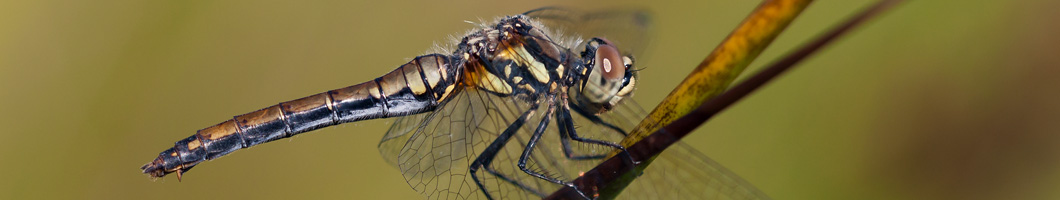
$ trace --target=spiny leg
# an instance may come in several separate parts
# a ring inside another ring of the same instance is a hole
[[[568,158],[576,160],[587,159],[601,159],[607,156],[606,154],[581,156],[574,156],[571,149],[569,142],[566,138],[580,142],[609,146],[621,150],[620,154],[622,154],[627,158],[628,164],[632,165],[636,163],[623,146],[612,142],[585,138],[578,136],[573,124],[573,120],[568,109],[564,106],[559,109],[556,113],[558,120],[557,120],[561,127],[561,139],[564,151],[564,153]],[[624,131],[622,131],[616,127],[610,126],[619,131],[624,135],[626,135]],[[605,125],[610,125],[600,121],[598,123]]]
[[[532,153],[532,152],[540,138],[546,130],[547,127],[556,108],[555,104],[550,104],[547,112],[543,115],[542,119],[527,144],[518,162],[518,166],[521,170],[530,175],[551,182],[569,187],[575,187],[572,183],[565,182],[561,180],[549,177],[543,174],[533,171],[526,167],[527,162]],[[579,191],[580,194],[587,199],[589,198]]]
[[[496,156],[512,137],[525,123],[531,117],[538,107],[537,104],[531,104],[530,108],[525,111],[511,124],[473,161],[469,167],[470,174],[475,183],[485,196],[488,199],[493,199],[476,173],[481,168],[505,181],[541,196],[545,195],[528,187],[493,170],[490,166],[491,163]]]
[[[521,170],[530,175],[536,177],[555,183],[560,184],[566,184],[561,180],[555,179],[533,171],[526,167],[526,164],[534,148],[539,140],[541,136],[545,131],[548,125],[555,110],[554,104],[550,104],[549,108],[542,118],[530,139],[529,140],[518,162],[518,166]]]
[[[560,134],[559,134],[563,152],[565,157],[572,160],[592,160],[605,158],[607,154],[587,155],[574,155],[572,148],[570,147],[570,143],[569,132],[575,131],[575,127],[573,125],[573,121],[570,117],[557,112],[556,115]]]
[[[543,133],[545,132],[553,114],[555,114],[556,108],[556,104],[549,104],[549,107],[547,111],[543,116],[536,129],[528,142],[518,162],[518,166],[521,170],[530,175],[551,182],[569,187],[575,187],[573,184],[565,181],[550,177],[527,168],[527,162]],[[576,189],[584,198],[589,199],[589,198]]]

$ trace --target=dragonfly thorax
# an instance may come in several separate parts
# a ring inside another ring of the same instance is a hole
[[[483,29],[465,37],[456,52],[464,61],[464,83],[502,96],[532,97],[564,91],[580,77],[572,77],[571,72],[582,68],[582,63],[573,52],[552,40],[545,30],[541,29],[537,23],[523,16],[519,15],[502,19],[496,26]]]
[[[519,97],[535,97],[546,94],[562,93],[578,106],[591,113],[601,113],[609,110],[616,105],[625,97],[631,95],[635,82],[633,67],[633,59],[628,55],[622,55],[620,50],[611,42],[605,39],[593,38],[585,46],[585,50],[579,55],[553,40],[538,23],[521,15],[503,18],[496,26],[479,31],[465,37],[456,53],[465,61],[465,83],[499,95],[513,95]]]

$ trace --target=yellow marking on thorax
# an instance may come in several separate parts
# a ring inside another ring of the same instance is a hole
[[[528,84],[520,84],[519,87],[520,88],[524,89],[530,92],[531,93],[535,93],[538,91]]]
[[[512,92],[512,87],[506,83],[501,79],[495,75],[491,73],[484,73],[480,76],[481,80],[478,82],[480,87],[495,92],[503,94],[508,94]]]
[[[522,61],[527,63],[521,63],[521,65],[526,66],[534,77],[536,79],[541,83],[545,83],[549,82],[550,78],[547,69],[544,64],[538,61],[522,46],[517,46],[513,48],[521,59],[514,59],[517,61]]]
[[[564,75],[565,67],[564,65],[560,64],[557,67],[556,71],[558,76],[558,78],[562,79]]]
[[[509,64],[504,67],[505,77],[511,77],[511,69],[512,65]]]
[[[464,79],[468,85],[474,85],[486,90],[498,93],[505,94],[510,94],[512,91],[512,87],[499,77],[485,70],[483,66],[478,64],[473,64],[471,65],[467,65],[465,69],[465,77]]]

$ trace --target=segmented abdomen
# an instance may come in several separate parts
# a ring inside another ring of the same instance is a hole
[[[199,130],[196,134],[177,142],[175,146],[164,151],[155,159],[141,168],[143,172],[155,177],[161,177],[174,172],[178,172],[178,177],[202,161],[212,160],[237,150],[321,128],[341,123],[414,114],[430,111],[450,97],[462,71],[453,66],[454,61],[445,55],[433,54],[418,57],[383,76],[370,81],[347,87],[333,90],[282,103],[235,117],[222,123]]]

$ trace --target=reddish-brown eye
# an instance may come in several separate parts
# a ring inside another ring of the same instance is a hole
[[[597,47],[595,60],[596,64],[596,67],[600,67],[600,71],[603,78],[610,80],[620,79],[624,78],[626,69],[623,61],[622,57],[617,48],[609,44],[603,44]]]

